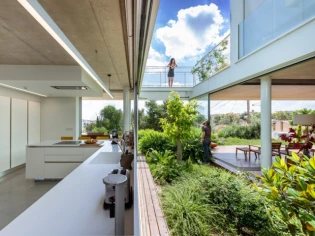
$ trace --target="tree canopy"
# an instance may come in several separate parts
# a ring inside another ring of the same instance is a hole
[[[103,127],[109,132],[110,132],[114,129],[116,129],[118,131],[122,131],[122,111],[117,109],[113,106],[111,105],[109,105],[105,107],[100,111],[100,121]]]
[[[192,100],[185,104],[181,99],[180,101],[180,95],[176,91],[172,91],[169,96],[169,100],[167,106],[167,117],[160,119],[160,123],[165,133],[175,142],[177,142],[177,160],[180,161],[182,160],[182,150],[181,141],[190,137],[191,131],[194,125],[195,120],[197,115],[197,110],[198,105],[196,100]]]

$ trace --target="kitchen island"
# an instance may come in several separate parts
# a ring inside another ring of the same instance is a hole
[[[84,145],[84,141],[76,140],[70,141],[54,140],[50,140],[28,145],[26,153],[26,179],[61,179],[65,177],[81,164],[89,157],[103,146],[104,142],[102,140],[99,144],[99,146],[93,145]]]
[[[114,218],[109,218],[109,210],[105,211],[103,207],[105,187],[102,180],[112,169],[119,168],[119,162],[121,153],[118,145],[111,145],[110,141],[105,141],[103,146],[61,181],[53,188],[20,215],[0,232],[0,236],[24,235],[59,235],[114,235]],[[133,208],[126,210],[125,219],[125,234],[129,235],[133,234]]]

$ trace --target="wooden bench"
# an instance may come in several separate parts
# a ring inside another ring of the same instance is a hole
[[[297,152],[302,148],[303,144],[304,143],[290,143],[287,145],[285,145],[285,149],[281,149],[280,152],[280,153],[285,155],[286,156],[291,156],[291,154],[293,150]]]
[[[244,152],[245,160],[247,160],[247,153],[249,153],[249,160],[250,158],[250,148],[248,147],[236,147],[236,158],[237,156],[238,151],[240,151]]]
[[[272,143],[272,147],[271,149],[272,153],[271,151],[272,156],[274,156],[279,155],[281,158],[281,154],[280,152],[281,144],[283,143],[279,142],[274,142],[276,143]],[[254,152],[255,155],[255,159],[260,156],[261,152],[261,147],[259,146],[253,145],[249,145],[250,152]]]

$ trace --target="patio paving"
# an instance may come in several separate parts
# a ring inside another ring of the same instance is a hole
[[[228,167],[232,167],[228,169],[234,172],[238,170],[242,170],[246,171],[251,172],[254,174],[260,174],[261,169],[260,164],[260,159],[255,160],[255,156],[254,153],[247,154],[248,156],[246,160],[245,157],[244,152],[240,151],[238,151],[237,157],[236,154],[236,147],[243,147],[245,148],[249,146],[247,145],[238,145],[236,146],[217,146],[212,152],[215,159],[216,163],[217,164],[225,168]]]

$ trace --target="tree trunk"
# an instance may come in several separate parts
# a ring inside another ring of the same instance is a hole
[[[181,162],[182,160],[182,149],[180,137],[178,137],[177,142],[177,158],[178,162]]]

